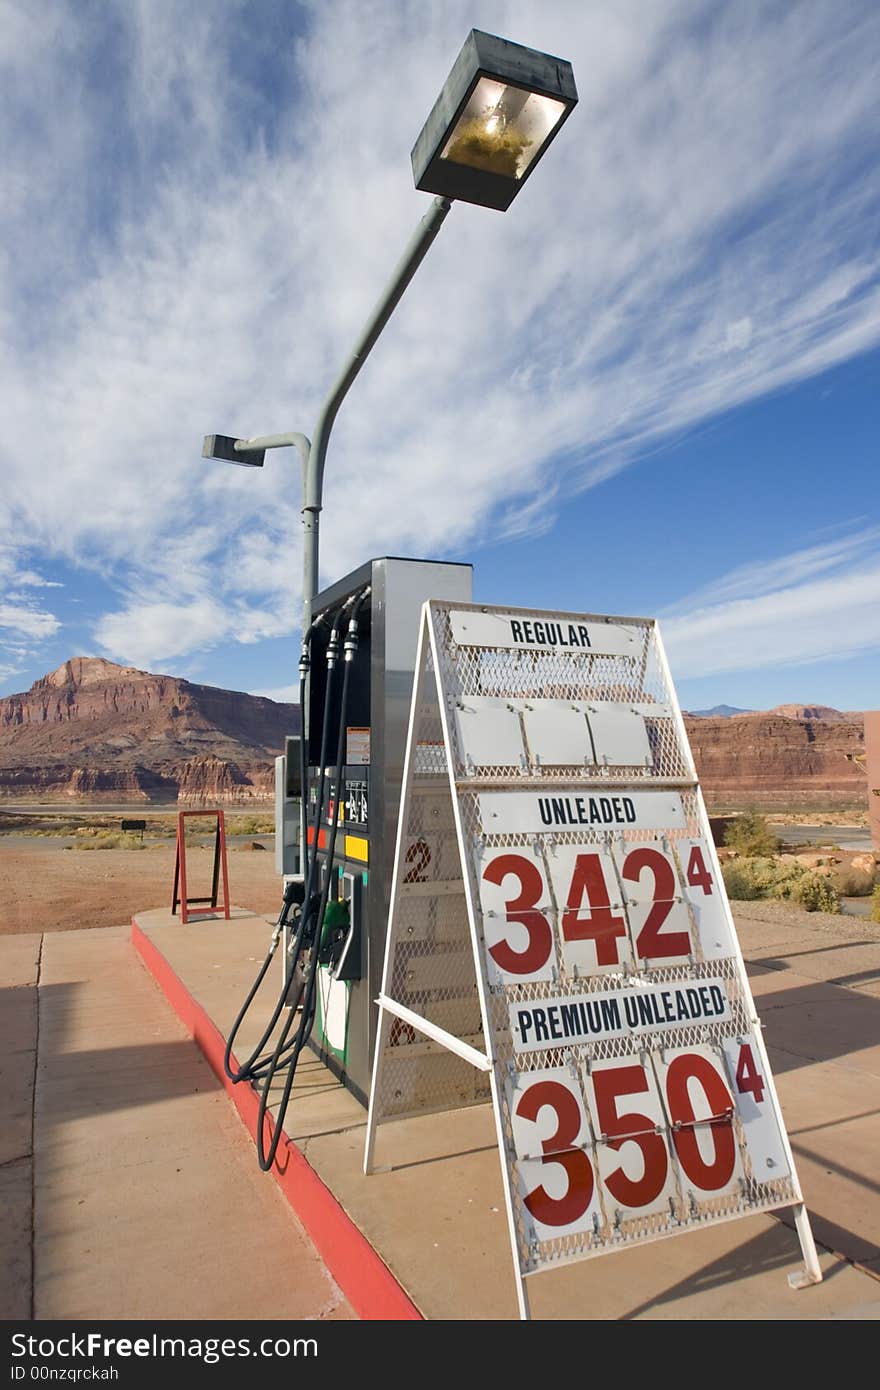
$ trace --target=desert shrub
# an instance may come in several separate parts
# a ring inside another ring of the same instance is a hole
[[[763,896],[761,891],[756,886],[747,870],[747,865],[739,861],[730,861],[722,865],[722,874],[728,895],[731,899],[747,901],[755,900]]]
[[[874,922],[880,922],[880,884],[873,889],[872,900],[870,916],[870,920]]]
[[[772,856],[778,852],[780,845],[779,839],[771,830],[765,817],[753,810],[741,814],[725,829],[724,844],[743,856]]]
[[[227,834],[253,836],[273,834],[275,827],[274,818],[264,815],[248,815],[244,814],[230,817],[226,821]]]
[[[129,849],[140,850],[146,847],[139,834],[115,831],[89,829],[82,833],[78,832],[74,847],[78,850],[123,849]]]
[[[785,899],[792,898],[797,883],[806,871],[802,865],[793,860],[783,860],[770,857],[755,857],[740,861],[746,879],[756,888],[758,897]]]
[[[836,913],[840,911],[838,895],[827,877],[809,870],[796,861],[765,857],[756,857],[730,861],[721,868],[728,894],[733,900],[748,901],[771,899],[795,902],[806,910]]]
[[[807,911],[821,911],[829,913],[840,913],[840,905],[837,893],[833,885],[827,877],[813,872],[805,872],[798,882],[792,897]]]

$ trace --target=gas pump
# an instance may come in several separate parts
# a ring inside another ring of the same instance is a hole
[[[471,565],[386,557],[372,560],[313,598],[311,627],[304,637],[300,670],[301,738],[288,740],[284,757],[276,763],[276,863],[283,877],[282,904],[265,959],[228,1035],[225,1064],[230,1080],[259,1083],[260,1105],[257,1138],[260,1166],[266,1171],[273,1163],[301,1049],[308,1044],[339,1079],[366,1107],[378,1018],[376,999],[380,992],[409,711],[422,605],[429,597],[470,602],[472,589]],[[277,1000],[258,1043],[245,1062],[232,1066],[235,1037],[280,946],[282,966]],[[274,1078],[283,1079],[283,1089],[268,1150],[263,1123]]]
[[[472,593],[471,565],[386,557],[370,561],[315,597],[312,610],[315,620],[325,619],[313,640],[308,735],[309,752],[320,748],[328,671],[321,653],[327,649],[332,613],[368,586],[370,594],[359,616],[359,643],[352,669],[344,721],[337,700],[331,697],[329,727],[333,737],[342,728],[343,749],[330,742],[325,773],[330,786],[321,809],[319,799],[320,767],[313,764],[307,771],[308,852],[316,854],[320,881],[330,878],[327,913],[335,905],[318,964],[317,1010],[311,1045],[334,1074],[366,1106],[377,1023],[376,999],[380,989],[410,701],[422,604],[431,596],[469,601]],[[338,822],[333,860],[328,852],[334,819]],[[341,778],[334,778],[340,750],[343,754]]]

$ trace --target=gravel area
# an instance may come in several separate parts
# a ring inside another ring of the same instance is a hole
[[[747,901],[731,900],[731,908],[736,921],[743,920],[773,923],[817,931],[826,931],[848,937],[858,936],[868,940],[880,940],[880,924],[855,915],[805,911],[802,907],[784,901],[768,900]]]

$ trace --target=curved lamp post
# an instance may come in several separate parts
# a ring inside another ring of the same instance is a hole
[[[202,456],[249,466],[263,467],[266,449],[293,446],[300,453],[303,476],[303,632],[310,626],[312,601],[318,590],[319,528],[327,444],[339,407],[434,239],[454,199],[500,210],[507,209],[578,100],[571,63],[472,29],[415,144],[411,157],[416,188],[437,195],[416,229],[360,337],[321,408],[311,440],[297,432],[243,440],[221,435],[205,436]]]

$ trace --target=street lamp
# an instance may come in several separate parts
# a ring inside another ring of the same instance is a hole
[[[578,101],[571,63],[473,29],[469,35],[411,153],[414,177],[417,189],[505,211]]]
[[[327,444],[339,407],[426,253],[455,199],[505,211],[578,101],[571,63],[472,29],[411,152],[416,188],[438,195],[416,229],[356,345],[321,408],[311,441],[299,432],[242,440],[222,435],[205,436],[202,456],[250,466],[262,466],[266,449],[293,446],[301,455],[303,478],[303,633],[310,627],[312,601],[318,590],[319,526]]]

